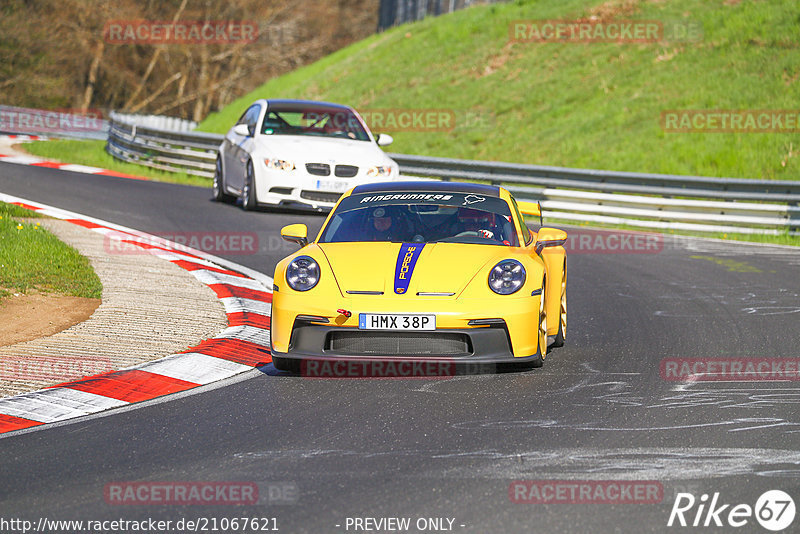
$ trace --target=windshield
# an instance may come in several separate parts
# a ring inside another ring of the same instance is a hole
[[[265,115],[260,132],[265,135],[288,135],[311,136],[343,138],[369,142],[369,137],[362,123],[352,111],[347,109],[324,109],[309,107],[286,109],[278,110],[270,109]]]
[[[407,195],[384,195],[390,200],[382,201],[370,201],[376,197],[350,196],[342,202],[322,234],[320,243],[347,242],[408,242],[431,243],[439,242],[519,246],[517,232],[507,203],[498,198],[486,198],[473,195],[427,195],[450,198],[412,203],[394,197],[426,195],[414,193]],[[482,198],[471,205],[462,201],[465,197]]]

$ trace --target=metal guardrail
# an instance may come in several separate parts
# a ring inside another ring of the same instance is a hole
[[[177,131],[138,125],[122,120],[120,116],[112,115],[106,147],[107,152],[118,159],[166,171],[181,172],[202,177],[213,178],[214,168],[218,148],[223,139],[223,135],[186,131]]]
[[[400,165],[402,175],[447,180],[486,181],[503,186],[512,192],[522,205],[526,202],[541,202],[543,218],[567,221],[621,224],[647,228],[707,232],[782,234],[800,235],[800,181],[778,181],[667,175],[581,169],[430,157],[389,153]],[[219,134],[168,130],[132,124],[112,114],[106,150],[117,158],[155,168],[212,178],[217,150],[224,137]]]
[[[443,158],[397,154],[388,154],[399,163],[402,174],[449,180],[481,180],[504,186],[519,199],[540,201],[543,217],[569,221],[620,224],[650,228],[706,232],[757,233],[777,235],[787,231],[794,235],[800,235],[800,181],[758,180],[671,175],[595,170]]]
[[[93,109],[85,112],[75,109],[37,109],[0,105],[0,133],[6,134],[83,139],[105,140],[108,136],[109,124],[100,111]]]
[[[176,132],[188,132],[194,130],[198,124],[196,121],[180,118],[159,115],[137,114],[129,114],[113,111],[109,114],[111,119],[124,123]]]

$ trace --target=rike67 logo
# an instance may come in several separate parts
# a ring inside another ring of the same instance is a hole
[[[678,493],[670,514],[667,526],[718,527],[727,527],[738,528],[749,524],[753,519],[764,528],[771,531],[782,531],[793,523],[796,512],[795,504],[791,496],[780,490],[768,490],[757,499],[755,506],[743,503],[735,505],[724,503],[719,492],[715,492],[710,499],[708,494],[703,494],[698,500],[692,493]]]

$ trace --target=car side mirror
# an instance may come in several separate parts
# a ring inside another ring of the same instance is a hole
[[[393,137],[387,134],[378,134],[376,141],[379,146],[387,146],[393,143]]]
[[[247,124],[238,124],[234,126],[233,131],[238,135],[244,136],[247,137],[251,136],[251,134],[249,128]]]
[[[562,230],[546,227],[539,228],[537,235],[537,241],[535,247],[536,253],[540,255],[544,248],[555,247],[564,245],[567,239],[567,234]]]
[[[304,224],[293,224],[283,227],[281,230],[281,236],[284,240],[295,243],[301,246],[301,248],[308,244],[307,233],[307,226]]]

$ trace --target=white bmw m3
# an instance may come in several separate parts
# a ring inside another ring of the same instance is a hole
[[[392,143],[392,137],[381,133],[375,138],[359,114],[349,106],[315,101],[261,99],[253,103],[225,136],[218,153],[213,185],[213,198],[218,201],[229,201],[239,197],[243,209],[250,210],[260,205],[278,205],[313,208],[319,210],[332,208],[342,193],[357,185],[397,180],[399,173],[399,166],[378,147]]]

